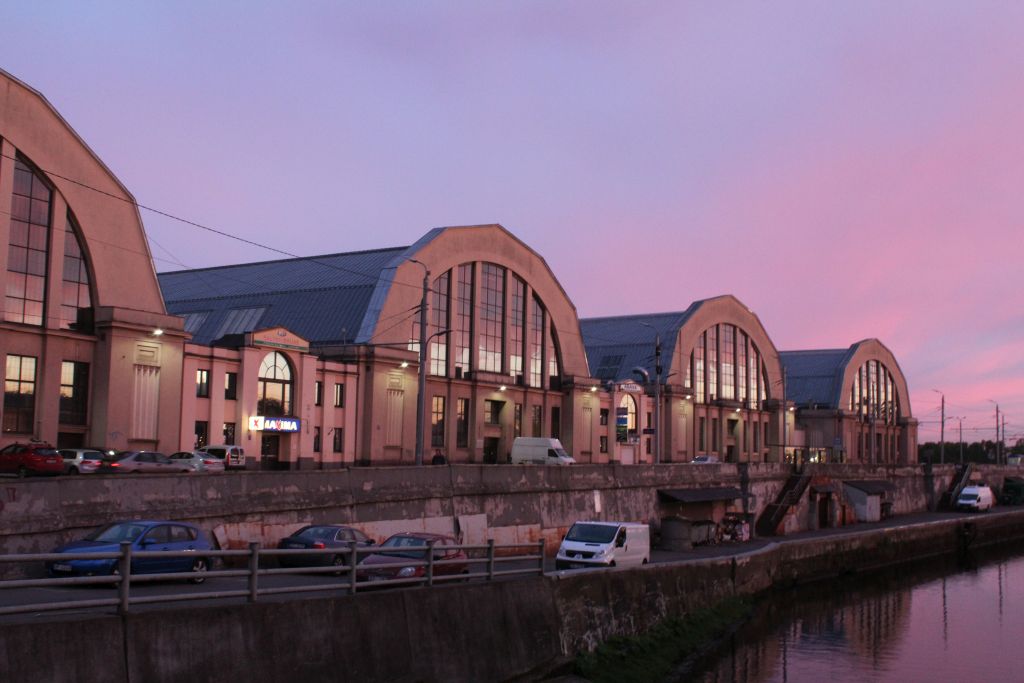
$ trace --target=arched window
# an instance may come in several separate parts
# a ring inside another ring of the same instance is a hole
[[[15,161],[11,207],[10,235],[4,321],[41,326],[43,321],[49,241],[51,190],[39,174],[35,173],[26,163],[19,159]]]
[[[63,265],[60,326],[65,329],[75,329],[79,310],[91,307],[90,282],[89,272],[85,255],[79,236],[79,231],[70,213],[66,216],[66,226],[64,236],[64,260]]]
[[[636,400],[631,394],[624,394],[620,400],[616,413],[616,441],[619,443],[625,443],[635,441],[637,434],[637,405]]]
[[[874,420],[888,424],[896,424],[900,418],[900,402],[894,377],[882,362],[875,360],[870,360],[862,364],[854,376],[849,399],[849,409],[865,421]]]
[[[701,403],[717,400],[737,401],[749,409],[757,409],[771,394],[767,380],[767,368],[760,353],[751,336],[738,326],[723,323],[709,327],[701,333],[691,354],[686,373],[688,384],[693,389],[695,401]]]
[[[292,374],[290,366],[285,356],[278,352],[270,352],[263,360],[260,366],[257,410],[258,414],[263,416],[278,417],[292,415]]]

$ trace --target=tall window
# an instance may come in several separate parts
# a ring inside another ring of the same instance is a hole
[[[458,398],[457,403],[456,448],[468,448],[468,434],[469,399],[463,398]]]
[[[500,425],[500,421],[501,411],[504,405],[504,401],[488,400],[484,400],[484,420],[485,424],[494,425]]]
[[[557,439],[561,438],[560,428],[561,424],[561,410],[559,406],[552,406],[551,411],[551,438]]]
[[[717,326],[712,326],[707,331],[707,342],[706,353],[708,384],[708,400],[710,401],[719,398],[718,387],[718,359]]]
[[[533,405],[531,408],[531,435],[534,437],[542,437],[543,421],[543,408],[539,405]]]
[[[558,357],[557,335],[552,321],[548,332],[546,357],[548,366],[549,387],[553,389],[560,389],[561,376],[560,361]]]
[[[616,428],[616,442],[621,443],[633,442],[637,434],[637,404],[635,398],[628,394],[624,394],[621,398],[616,413],[617,417]]]
[[[335,427],[333,431],[333,447],[332,449],[334,453],[342,453],[344,446],[344,427]]]
[[[259,383],[257,401],[257,410],[259,415],[277,417],[290,415],[292,410],[292,373],[286,357],[277,351],[267,354],[261,363],[259,371]]]
[[[545,313],[543,306],[535,296],[531,301],[531,307],[529,337],[529,387],[542,387],[543,336]]]
[[[458,269],[457,297],[455,313],[454,340],[454,361],[456,376],[465,376],[471,369],[472,323],[473,305],[474,267],[472,263],[460,265]]]
[[[236,400],[237,396],[237,373],[233,372],[227,372],[225,375],[225,379],[224,396],[225,400]]]
[[[720,342],[721,370],[721,398],[729,400],[735,400],[735,326],[728,324],[720,326],[722,334]]]
[[[730,400],[737,400],[750,409],[759,409],[760,403],[767,399],[766,367],[752,338],[742,329],[730,324],[712,325],[700,335],[692,351],[691,360],[695,401],[701,403],[720,398]]]
[[[447,367],[449,339],[447,334],[437,334],[449,329],[449,322],[448,309],[450,293],[450,271],[438,277],[434,282],[431,297],[430,321],[428,328],[428,336],[435,335],[429,343],[430,364],[429,369],[431,375],[440,376],[447,376]]]
[[[313,436],[313,453],[320,453],[322,449],[321,436],[321,427],[315,425]]]
[[[342,383],[336,383],[334,386],[334,407],[341,408],[345,406],[345,385]]]
[[[747,360],[747,344],[748,338],[745,332],[739,331],[736,343],[737,393],[737,398],[741,403],[745,405],[747,401],[748,393],[747,379],[748,375]]]
[[[43,320],[48,255],[51,190],[22,160],[16,160],[12,195],[6,300],[4,316],[5,321],[35,325],[43,325]]]
[[[63,361],[61,369],[61,379],[59,413],[59,420],[60,424],[79,425],[87,424],[89,364],[83,362]]]
[[[209,437],[209,425],[208,421],[196,421],[194,429],[195,437],[195,448],[201,448],[208,445]]]
[[[224,422],[222,432],[224,441],[222,442],[227,445],[231,445],[235,444],[236,428],[236,423],[232,422]]]
[[[432,400],[431,419],[431,447],[445,447],[445,397],[441,396],[433,396]]]
[[[504,304],[505,269],[495,264],[486,263],[482,264],[482,278],[479,347],[480,369],[485,372],[501,373],[503,368],[504,322],[505,313]]]
[[[514,381],[518,378],[523,377],[524,371],[523,363],[524,355],[525,303],[526,285],[522,279],[513,275],[511,279],[512,283],[511,292],[511,315],[509,323],[509,372]]]
[[[513,437],[518,437],[522,436],[523,406],[519,403],[515,403],[514,407],[513,430]]]
[[[62,284],[61,314],[60,327],[70,330],[76,324],[79,309],[87,308],[91,306],[88,269],[77,230],[69,213],[66,219]]]
[[[3,424],[3,431],[28,434],[33,433],[34,415],[34,400],[37,358],[15,355],[7,355],[6,366]]]
[[[856,412],[865,420],[874,419],[887,424],[895,423],[900,417],[899,397],[893,376],[882,362],[875,360],[869,360],[862,365],[854,376],[849,401],[850,410]]]
[[[209,370],[205,369],[198,369],[196,372],[196,397],[209,397]]]
[[[704,350],[706,343],[706,333],[702,333],[699,338],[693,352],[694,363],[695,395],[695,402],[702,403],[706,401],[705,389],[705,361]]]

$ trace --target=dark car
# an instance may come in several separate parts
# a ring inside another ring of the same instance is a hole
[[[119,455],[115,461],[104,462],[100,472],[141,473],[189,473],[193,471],[188,463],[172,460],[163,453],[147,451],[129,451]]]
[[[433,572],[435,576],[446,576],[468,574],[467,555],[461,548],[451,547],[459,545],[454,538],[444,535],[416,532],[394,534],[380,545],[378,549],[391,551],[386,553],[375,553],[368,556],[359,563],[357,571],[357,579],[363,581],[381,581],[391,579],[404,579],[425,577],[427,573],[428,548],[433,544],[433,557],[435,562],[446,562],[446,564],[436,564]],[[406,560],[415,560],[416,564],[401,564]]]
[[[55,553],[104,553],[120,551],[120,543],[126,541],[131,543],[133,553],[141,551],[195,551],[195,556],[173,557],[132,558],[131,568],[132,574],[155,573],[192,572],[197,575],[189,581],[202,583],[211,564],[210,559],[200,553],[213,547],[196,525],[181,522],[140,520],[116,522],[98,528],[82,539],[61,546],[51,551]],[[51,576],[96,575],[115,575],[119,573],[119,560],[115,558],[103,559],[74,559],[47,562],[47,570]]]
[[[358,549],[374,545],[375,541],[356,529],[340,525],[311,525],[302,528],[278,543],[278,549],[338,549],[338,554],[324,553],[279,555],[278,560],[280,565],[286,567],[326,566],[347,567],[351,555],[351,548],[354,543]]]
[[[0,472],[14,473],[21,478],[30,475],[58,475],[64,473],[65,468],[63,458],[50,444],[41,442],[32,442],[28,443],[13,443],[0,450]]]

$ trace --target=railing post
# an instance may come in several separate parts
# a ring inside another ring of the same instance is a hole
[[[487,560],[487,581],[493,580],[495,565],[495,560],[494,539],[488,539]]]
[[[356,586],[357,580],[358,547],[357,542],[353,541],[351,543],[351,550],[349,572],[349,580],[350,584],[349,588],[350,594],[355,594],[357,590]]]
[[[248,602],[256,602],[258,598],[259,554],[260,546],[260,542],[249,542],[249,549],[250,554],[248,564],[249,573],[248,578],[248,589],[249,591]]]
[[[428,545],[427,581],[427,586],[433,586],[434,570],[434,541],[430,541]]]
[[[539,572],[542,576],[544,573],[545,547],[545,542],[542,538],[538,543],[539,567]]]
[[[120,546],[121,555],[118,561],[118,569],[120,576],[120,582],[118,587],[119,593],[119,613],[123,615],[127,614],[129,609],[130,595],[131,555],[132,547],[130,541],[121,541]]]

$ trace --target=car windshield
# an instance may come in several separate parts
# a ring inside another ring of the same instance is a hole
[[[112,543],[119,543],[123,541],[133,541],[141,535],[146,529],[145,525],[134,523],[116,523],[98,529],[86,536],[84,540]]]
[[[589,543],[610,543],[614,538],[618,527],[610,525],[583,523],[575,523],[571,528],[565,538],[569,541]]]
[[[333,539],[336,533],[336,529],[329,527],[307,527],[294,534],[294,537],[307,540],[328,540]]]
[[[427,539],[405,536],[393,536],[385,541],[381,546],[383,548],[407,548],[411,549],[404,552],[388,552],[386,557],[425,558],[427,553],[423,550],[411,550],[414,548],[425,548],[428,544]]]

